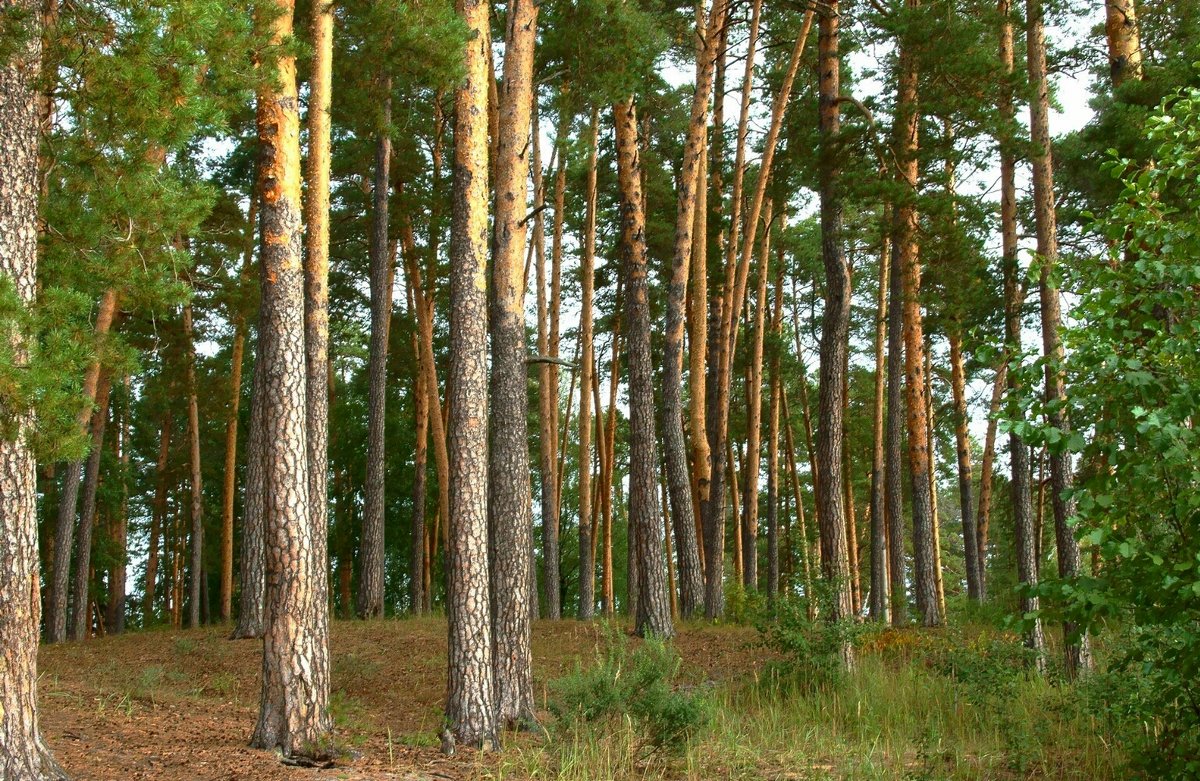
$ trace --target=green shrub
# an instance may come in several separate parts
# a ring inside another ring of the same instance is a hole
[[[759,629],[767,645],[782,655],[783,659],[778,664],[783,675],[808,686],[837,681],[844,671],[844,650],[860,645],[865,637],[879,631],[877,627],[852,620],[846,620],[832,623],[820,617],[809,619],[809,602],[805,599],[783,599],[778,602],[774,619],[759,624]],[[827,615],[827,609],[823,608],[819,615]]]
[[[578,665],[575,672],[551,683],[554,698],[549,706],[562,730],[577,731],[596,725],[609,726],[628,717],[646,746],[653,750],[682,751],[710,720],[710,704],[700,692],[682,687],[678,682],[681,659],[672,647],[658,640],[650,639],[632,648],[627,636],[610,629],[605,633],[605,643],[593,666],[585,669]]]

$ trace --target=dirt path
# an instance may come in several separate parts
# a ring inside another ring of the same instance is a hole
[[[304,780],[456,781],[484,776],[494,760],[485,756],[441,757],[436,741],[445,686],[445,622],[436,618],[374,622],[333,622],[331,642],[333,689],[332,709],[341,737],[357,756],[334,768],[320,771],[287,767],[272,754],[245,746],[257,715],[261,643],[226,640],[227,627],[177,632],[160,630],[42,648],[40,659],[42,730],[55,754],[76,781],[123,781],[136,778],[158,781]],[[685,630],[677,643],[687,675],[697,681],[751,674],[763,662],[753,629],[704,627]],[[536,694],[543,705],[549,696],[548,681],[592,661],[601,636],[597,625],[565,621],[537,623],[534,636]]]

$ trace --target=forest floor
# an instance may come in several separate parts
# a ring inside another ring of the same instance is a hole
[[[552,680],[594,664],[606,643],[601,625],[542,621],[534,626],[535,691],[548,732],[511,735],[502,752],[442,757],[438,739],[446,676],[445,619],[425,618],[369,622],[334,621],[331,630],[332,709],[341,742],[352,754],[331,769],[288,768],[273,754],[246,747],[258,710],[261,642],[227,640],[228,626],[180,632],[162,629],[42,648],[40,659],[42,731],[56,756],[76,781],[144,779],[158,781],[451,781],[550,778],[582,780],[631,779],[1117,779],[1120,759],[1095,719],[1069,704],[1076,698],[1062,687],[1030,681],[996,691],[991,671],[974,672],[976,684],[945,675],[935,669],[951,645],[986,644],[985,635],[932,638],[915,630],[878,634],[853,674],[832,682],[773,687],[778,654],[765,646],[758,631],[746,626],[685,626],[674,644],[682,659],[679,684],[707,693],[712,708],[708,727],[681,756],[648,750],[628,716],[582,734],[559,729],[547,708],[554,698]]]

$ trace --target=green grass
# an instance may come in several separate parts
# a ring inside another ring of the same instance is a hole
[[[1027,675],[1020,664],[994,650],[1012,641],[988,630],[976,632],[878,634],[852,670],[814,680],[783,663],[757,680],[741,680],[715,687],[709,694],[709,722],[680,755],[648,750],[645,736],[626,713],[585,729],[550,729],[549,739],[510,743],[499,761],[483,774],[492,779],[538,778],[584,781],[588,779],[919,779],[1123,779],[1122,757],[1105,738],[1106,726],[1090,714],[1086,691]]]

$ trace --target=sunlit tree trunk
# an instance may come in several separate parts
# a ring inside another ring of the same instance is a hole
[[[1129,80],[1139,80],[1143,79],[1142,55],[1136,5],[1136,0],[1105,0],[1106,17],[1105,28],[1111,77],[1114,87],[1118,87]]]
[[[913,541],[916,604],[924,626],[940,626],[943,621],[937,599],[937,576],[930,485],[931,475],[924,356],[924,337],[920,296],[921,274],[918,215],[916,202],[919,172],[919,137],[920,115],[918,104],[919,68],[912,41],[900,40],[900,56],[895,135],[900,183],[906,190],[895,208],[897,216],[894,240],[898,246],[903,293],[903,320],[908,448],[908,468],[912,489]],[[920,6],[920,0],[905,0],[910,12]]]
[[[756,591],[758,580],[757,551],[759,496],[759,473],[761,465],[762,369],[766,331],[767,281],[769,276],[770,240],[773,208],[772,201],[767,201],[763,219],[766,226],[761,244],[753,324],[752,345],[746,381],[747,425],[747,455],[746,474],[742,494],[743,515],[742,524],[742,583],[747,590]]]
[[[779,489],[779,436],[781,396],[782,387],[780,365],[780,342],[782,326],[783,280],[784,254],[780,247],[773,291],[773,308],[770,330],[772,335],[768,373],[769,395],[767,449],[767,512],[766,516],[767,536],[767,599],[769,608],[774,608],[780,589],[779,520],[779,506],[781,493]]]
[[[486,748],[497,746],[496,706],[493,685],[491,603],[488,568],[487,343],[488,175],[487,98],[489,80],[488,56],[491,46],[488,0],[459,0],[457,8],[471,35],[465,48],[464,77],[456,91],[454,175],[450,257],[450,359],[448,391],[451,396],[448,435],[450,462],[450,505],[447,571],[448,676],[442,751],[452,753],[457,744]]]
[[[536,36],[537,7],[532,0],[513,0],[508,4],[504,73],[501,89],[498,158],[495,162],[495,241],[492,268],[490,423],[488,501],[496,708],[500,724],[509,728],[533,721],[531,626],[529,604],[535,585],[530,581],[532,548],[532,504],[527,426],[528,412],[528,372],[526,364],[524,259],[527,245],[527,183],[529,176],[534,47]]]
[[[1048,424],[1062,433],[1063,444],[1070,438],[1070,424],[1064,409],[1065,381],[1063,370],[1064,351],[1059,332],[1061,319],[1059,293],[1054,278],[1058,255],[1057,224],[1049,118],[1049,82],[1047,73],[1044,28],[1044,10],[1041,0],[1026,0],[1028,70],[1032,95],[1030,102],[1034,204],[1038,255],[1040,267],[1039,287],[1043,352],[1046,359],[1045,374],[1045,396]],[[1074,502],[1071,496],[1073,473],[1071,453],[1061,446],[1049,453],[1058,566],[1060,578],[1071,579],[1079,573],[1081,562],[1080,549],[1068,520],[1074,515]],[[1070,678],[1091,669],[1092,663],[1089,640],[1085,632],[1078,640],[1071,640],[1077,629],[1071,622],[1063,622],[1066,675]]]

